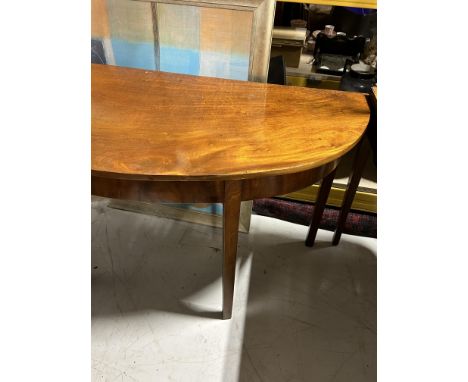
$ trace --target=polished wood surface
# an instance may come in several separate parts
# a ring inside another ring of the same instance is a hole
[[[319,226],[330,191],[336,172],[336,168],[324,177],[320,186],[317,200],[315,204],[312,218],[311,222],[309,226],[308,234],[305,242],[306,246],[312,247],[314,245],[317,233]]]
[[[221,180],[205,181],[159,181],[122,179],[106,177],[92,176],[92,194],[110,198],[132,200],[147,202],[209,203],[224,202],[225,198],[224,190],[225,182]],[[241,180],[241,200],[245,201],[279,195],[303,188],[320,180],[331,171],[335,169],[338,162],[335,160],[319,167],[297,173],[245,179]]]
[[[342,206],[340,212],[332,241],[332,245],[338,245],[342,234],[344,230],[348,214],[350,212],[352,203],[362,176],[363,170],[370,154],[370,147],[364,144],[365,137],[359,142],[358,147],[354,161],[352,171],[348,183]]]
[[[124,179],[170,180],[202,180],[255,178],[260,176],[292,173],[315,168],[341,157],[357,143],[367,124],[370,115],[364,95],[343,92],[282,86],[148,71],[103,65],[92,65],[92,175]]]
[[[230,319],[232,315],[232,311],[234,291],[235,275],[238,235],[238,229],[242,186],[240,181],[225,181],[225,196],[223,216],[223,226],[224,230],[223,241],[223,249],[224,253],[223,260],[223,272],[222,276],[223,288],[223,319]]]
[[[223,319],[229,319],[232,314],[240,205],[242,201],[288,193],[300,189],[334,173],[339,159],[357,143],[365,129],[369,115],[365,98],[358,94],[298,88],[155,72],[100,65],[92,65],[92,194],[105,197],[150,202],[222,202],[224,207],[223,304]]]

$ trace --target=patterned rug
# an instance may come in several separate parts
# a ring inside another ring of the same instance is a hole
[[[253,201],[253,212],[260,215],[276,218],[294,223],[308,226],[312,217],[314,205],[297,201],[293,201],[276,198],[258,199]],[[375,238],[377,237],[377,218],[376,214],[357,211],[351,211],[348,215],[344,231],[344,233]],[[319,228],[327,230],[334,231],[336,226],[339,213],[339,209],[326,207],[324,211]]]

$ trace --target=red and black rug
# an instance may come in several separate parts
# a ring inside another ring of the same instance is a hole
[[[312,217],[314,206],[313,204],[287,200],[276,198],[258,199],[253,201],[253,212],[260,215],[276,218],[294,223],[308,226]],[[351,211],[348,215],[344,231],[344,233],[375,238],[377,237],[377,218],[376,214],[357,211]],[[336,226],[339,213],[339,208],[327,208],[324,211],[320,225],[320,229],[334,231]]]

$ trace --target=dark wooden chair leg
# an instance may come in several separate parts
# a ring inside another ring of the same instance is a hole
[[[331,188],[336,171],[336,168],[326,176],[322,181],[320,186],[316,203],[314,209],[312,218],[307,237],[305,243],[306,246],[312,247],[314,244],[316,236],[323,213]]]
[[[370,153],[369,148],[364,143],[365,135],[358,144],[358,146],[352,169],[352,173],[350,176],[338,220],[332,241],[332,245],[337,245],[339,242],[345,226],[346,220],[356,193],[365,165]]]
[[[232,312],[234,292],[236,261],[239,222],[241,198],[241,183],[238,181],[225,181],[225,191],[223,211],[223,267],[222,271],[223,291],[223,319],[230,319],[232,316]]]

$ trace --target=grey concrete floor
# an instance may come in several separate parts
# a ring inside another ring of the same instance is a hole
[[[220,321],[221,295],[222,233],[220,229],[109,208],[105,199],[93,200],[92,230],[92,378],[96,381],[324,381],[376,381],[376,239],[343,235],[339,246],[331,247],[332,232],[319,230],[316,247],[307,249],[303,244],[307,231],[307,227],[253,214],[250,234],[240,234],[233,319]]]

